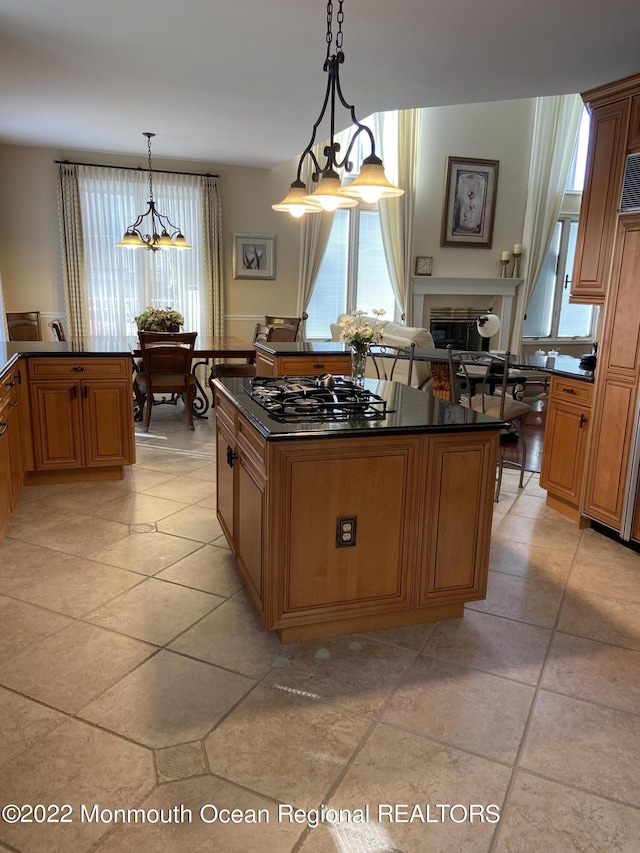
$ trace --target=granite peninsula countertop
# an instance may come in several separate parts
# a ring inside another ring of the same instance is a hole
[[[75,357],[80,356],[103,357],[131,357],[134,338],[95,337],[72,342],[40,341],[0,341],[0,372],[11,366],[19,357]]]

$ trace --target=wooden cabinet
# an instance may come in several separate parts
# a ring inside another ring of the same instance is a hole
[[[257,348],[256,363],[256,372],[258,376],[274,377],[279,376],[309,376],[330,373],[334,375],[351,375],[351,354],[347,352],[341,352],[333,354],[320,354],[316,355],[308,354],[276,354],[266,353]]]
[[[629,113],[629,98],[593,108],[591,115],[590,133],[585,184],[582,199],[570,298],[571,303],[604,304],[608,283],[608,273],[614,234],[616,213],[620,198],[626,148]]]
[[[555,376],[551,381],[547,410],[540,485],[548,491],[547,504],[568,517],[578,521],[585,466],[587,442],[591,417],[593,385],[587,382]]]
[[[263,612],[263,521],[264,492],[266,483],[265,460],[265,442],[253,427],[240,417],[234,407],[219,394],[216,398],[216,459],[217,481],[217,516],[251,595],[260,613]]]
[[[589,451],[583,513],[620,532],[628,474],[628,468],[635,426],[640,376],[640,231],[640,214],[619,215],[612,265],[610,291],[608,295],[602,340],[599,351],[596,378],[596,395]]]
[[[2,382],[5,400],[5,414],[3,419],[7,426],[10,479],[10,509],[14,507],[22,488],[24,476],[24,468],[20,435],[21,431],[20,404],[20,399],[18,395],[18,386],[21,379],[20,368],[14,367],[3,377]]]
[[[249,591],[266,627],[275,629],[283,643],[463,616],[464,602],[485,597],[499,434],[496,430],[433,434],[342,436],[267,441],[216,386],[217,438],[217,515]]]
[[[30,391],[35,467],[36,471],[108,467],[132,464],[135,460],[135,447],[133,431],[133,409],[130,360],[125,358],[34,358],[29,361]]]
[[[9,454],[8,415],[8,404],[6,398],[0,394],[0,543],[4,537],[9,521],[11,509],[11,471]]]

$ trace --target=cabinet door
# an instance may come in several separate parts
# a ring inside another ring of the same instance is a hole
[[[588,409],[551,398],[546,419],[542,466],[539,484],[550,493],[563,498],[576,507],[579,505],[583,480],[586,448],[590,413]]]
[[[473,600],[485,597],[488,569],[491,524],[499,438],[499,432],[458,435],[438,435],[428,437],[426,466],[427,478],[422,506],[423,514],[418,527],[420,534],[420,580],[419,605]]]
[[[262,612],[263,588],[263,517],[265,481],[250,460],[240,451],[235,464],[237,468],[236,479],[237,492],[235,537],[236,559],[258,609]]]
[[[133,399],[130,381],[110,380],[83,380],[81,384],[82,405],[85,451],[85,465],[91,467],[131,464],[135,461],[135,456],[133,436]]]
[[[6,411],[0,403],[0,543],[2,540],[9,521],[11,502],[11,493],[9,451],[8,428],[6,417]]]
[[[59,380],[48,380],[31,382],[31,406],[35,461],[36,470],[72,468],[80,468],[84,465],[83,442],[80,403],[80,385],[79,381]]]
[[[611,277],[611,291],[608,297],[596,378],[596,395],[588,453],[588,465],[583,513],[615,529],[620,530],[627,479],[627,472],[634,429],[640,371],[640,289],[637,284],[640,277],[640,214],[620,216],[616,235]]]
[[[581,207],[570,301],[574,303],[603,304],[607,293],[608,272],[616,223],[616,215],[621,189],[626,147],[626,137],[629,118],[629,98],[593,109],[591,117],[589,145],[587,159],[587,169]]]
[[[8,403],[6,414],[6,420],[8,427],[7,431],[9,451],[10,485],[10,503],[12,510],[15,505],[23,485],[24,471],[22,460],[21,444],[19,430],[18,407],[17,400],[13,394]]]
[[[226,429],[222,428],[218,419],[216,435],[216,455],[217,489],[216,493],[217,509],[217,517],[232,551],[235,556],[236,550],[234,536],[234,468],[236,461],[236,439]]]

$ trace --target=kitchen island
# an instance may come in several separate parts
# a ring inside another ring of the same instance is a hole
[[[252,380],[215,379],[217,460],[217,515],[264,626],[277,631],[282,643],[459,617],[463,616],[464,602],[485,598],[488,566],[496,464],[501,422],[395,382],[366,380],[365,386],[385,404],[381,416],[354,415],[338,420],[279,418],[250,396]]]

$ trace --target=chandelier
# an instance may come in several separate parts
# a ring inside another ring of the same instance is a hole
[[[310,141],[300,157],[296,178],[286,196],[280,203],[272,205],[273,210],[286,211],[299,218],[308,212],[334,211],[339,208],[353,207],[360,201],[375,203],[381,198],[404,195],[404,191],[390,183],[385,176],[382,161],[375,153],[375,141],[372,131],[357,120],[354,107],[345,100],[341,89],[339,73],[340,65],[344,62],[342,25],[344,20],[343,5],[344,0],[338,0],[338,11],[336,17],[338,28],[335,38],[335,52],[331,53],[334,42],[332,33],[333,11],[333,1],[329,0],[327,4],[327,31],[326,35],[327,51],[323,69],[328,75],[326,92],[320,115],[314,124]],[[350,114],[352,124],[356,129],[342,159],[337,158],[341,145],[335,141],[335,118],[336,98]],[[369,137],[372,154],[363,160],[358,176],[346,186],[342,186],[337,169],[343,168],[347,173],[352,171],[353,163],[350,159],[356,140],[363,133]],[[317,131],[326,113],[329,107],[330,139],[324,149],[325,163],[321,165],[313,151]],[[313,167],[312,180],[319,184],[311,194],[302,180],[302,169],[308,156]]]
[[[179,228],[172,224],[169,219],[158,211],[154,202],[151,153],[151,140],[156,134],[144,131],[143,135],[148,139],[149,202],[147,210],[137,218],[135,222],[127,228],[123,237],[118,246],[129,248],[142,248],[154,251],[170,248],[187,249],[191,248]]]

